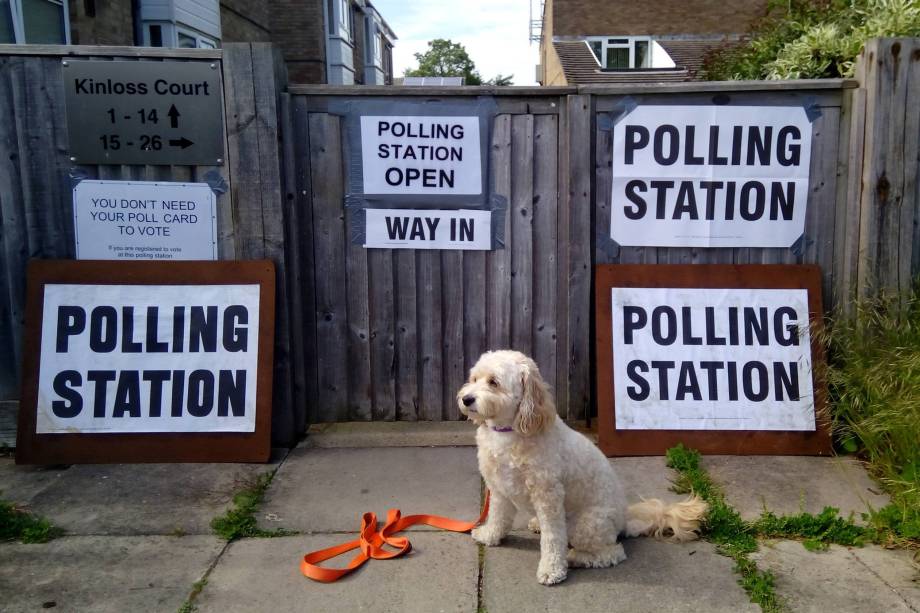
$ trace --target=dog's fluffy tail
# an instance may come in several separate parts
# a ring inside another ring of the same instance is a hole
[[[631,505],[627,508],[627,517],[626,536],[652,536],[656,538],[679,542],[689,541],[697,538],[701,522],[708,510],[708,504],[698,496],[694,495],[683,501],[669,505],[658,499],[644,499],[639,503]]]

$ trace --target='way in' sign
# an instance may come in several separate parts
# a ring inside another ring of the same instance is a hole
[[[366,209],[365,247],[390,248],[486,250],[491,249],[491,213],[487,211],[471,210],[448,211],[442,210],[432,210]]]

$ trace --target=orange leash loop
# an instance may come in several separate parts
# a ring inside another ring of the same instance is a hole
[[[489,507],[489,492],[487,491],[481,515],[475,522],[465,522],[440,516],[423,514],[402,517],[399,509],[390,509],[387,514],[387,520],[379,532],[376,514],[371,512],[363,514],[359,538],[342,544],[306,554],[301,562],[301,571],[308,578],[325,583],[334,582],[358,568],[370,559],[389,559],[398,557],[410,551],[411,544],[408,538],[392,536],[413,525],[422,524],[454,532],[468,532],[486,520]],[[360,548],[360,552],[343,568],[333,568],[319,567],[319,563]],[[396,550],[383,549],[384,544],[391,546]]]

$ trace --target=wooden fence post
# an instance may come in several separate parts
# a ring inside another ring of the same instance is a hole
[[[290,289],[285,248],[285,211],[282,190],[281,134],[281,97],[287,78],[280,52],[267,43],[234,43],[223,46],[223,59],[226,125],[228,146],[227,166],[230,175],[231,197],[236,239],[236,256],[240,259],[272,259],[276,265],[277,279],[272,441],[275,446],[291,446],[302,432],[296,431],[295,423],[304,423],[303,418],[295,419],[295,412],[306,412],[305,406],[293,402],[290,309]]]
[[[858,296],[864,297],[877,293],[906,292],[920,269],[920,226],[918,222],[920,199],[918,192],[918,137],[920,133],[920,107],[916,102],[920,93],[920,39],[894,38],[869,40],[859,58],[857,76],[866,92],[865,105],[866,118],[861,177],[858,278]]]

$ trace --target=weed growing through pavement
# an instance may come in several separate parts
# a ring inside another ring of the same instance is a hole
[[[747,556],[758,549],[753,527],[742,520],[739,513],[727,503],[721,490],[699,465],[700,455],[698,451],[689,449],[680,444],[667,451],[667,465],[679,473],[674,483],[674,490],[679,493],[693,492],[705,499],[709,506],[709,511],[703,523],[702,536],[716,545],[719,552],[733,559],[735,563],[734,571],[739,574],[739,583],[753,602],[759,605],[764,612],[773,613],[784,611],[784,606],[775,591],[775,577],[771,572],[759,570],[754,562]]]
[[[858,454],[891,497],[890,505],[868,514],[867,520],[874,531],[873,540],[889,546],[920,546],[920,447],[917,443],[920,438],[920,285],[916,285],[912,292],[898,296],[891,295],[858,304],[853,317],[838,316],[817,336],[827,345],[829,358],[825,375],[833,408],[831,415],[835,434],[842,451]]]
[[[27,544],[47,542],[63,534],[63,530],[54,526],[46,519],[17,508],[9,502],[0,501],[0,541],[17,540]]]
[[[292,535],[297,533],[286,529],[266,530],[258,528],[255,513],[265,494],[273,478],[274,473],[264,473],[256,478],[254,482],[237,493],[233,499],[234,506],[223,515],[215,518],[211,522],[211,527],[217,535],[228,541],[232,541],[247,537],[275,537]]]

